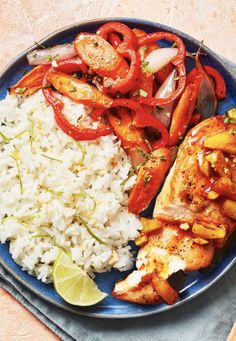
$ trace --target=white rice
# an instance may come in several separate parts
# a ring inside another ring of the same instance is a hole
[[[136,175],[126,180],[132,167],[129,159],[114,135],[106,136],[94,141],[79,143],[58,129],[55,122],[52,108],[47,105],[41,91],[26,99],[9,95],[0,104],[0,132],[13,139],[6,141],[0,135],[0,186],[1,190],[0,203],[0,243],[10,242],[10,251],[14,260],[24,269],[44,282],[52,281],[51,272],[53,263],[60,249],[64,248],[70,252],[74,261],[88,273],[109,271],[112,267],[121,271],[130,269],[133,265],[132,255],[128,241],[135,239],[141,226],[137,217],[127,211],[128,192],[136,180]],[[86,125],[92,124],[83,105],[75,104],[64,97],[65,107],[64,112],[74,124],[79,117],[81,122]],[[83,223],[84,221],[92,232],[100,241],[96,240],[87,230]],[[19,179],[15,157],[21,174]],[[22,182],[22,194],[20,186],[20,178]],[[19,137],[13,138],[22,132]],[[46,157],[57,159],[53,160]]]

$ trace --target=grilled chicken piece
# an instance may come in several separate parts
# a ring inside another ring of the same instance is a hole
[[[233,127],[225,127],[223,118],[215,117],[202,122],[192,130],[188,134],[180,148],[176,161],[168,176],[161,192],[158,196],[153,216],[160,221],[159,227],[154,231],[145,235],[144,242],[139,251],[136,263],[137,270],[133,271],[127,278],[117,283],[112,295],[120,299],[143,304],[152,304],[163,300],[169,304],[175,303],[178,298],[178,294],[170,285],[168,281],[170,275],[180,270],[189,271],[196,271],[210,265],[216,248],[222,246],[226,239],[236,227],[236,221],[226,216],[222,204],[225,199],[215,194],[216,200],[208,199],[206,191],[212,181],[199,169],[199,159],[203,154],[212,152],[204,147],[204,139],[209,136]],[[226,232],[224,238],[215,239],[215,231],[206,239],[192,232],[200,229],[202,225],[211,229],[215,227]],[[232,165],[226,173],[230,173],[233,180],[236,168]],[[228,155],[233,164],[236,156]],[[233,206],[231,202],[230,215]],[[215,169],[212,174],[215,175]]]

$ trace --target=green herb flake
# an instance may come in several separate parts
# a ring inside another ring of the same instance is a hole
[[[165,73],[167,69],[166,68],[164,65],[161,69],[164,73]]]
[[[148,175],[144,176],[144,181],[143,179],[144,183],[144,187],[146,187],[147,183],[152,179],[152,176],[150,174],[146,174]]]
[[[45,58],[45,61],[53,61],[53,57],[51,55],[47,55]]]
[[[144,61],[142,64],[142,71],[147,72],[145,73],[150,73],[151,72],[150,68],[149,63],[148,61]]]
[[[147,161],[149,158],[149,154],[144,152],[142,149],[137,149],[137,153],[141,156],[145,158]]]
[[[27,89],[27,87],[17,87],[19,88],[15,88],[15,90],[14,90],[16,94],[20,94],[24,93]]]
[[[78,221],[84,226],[89,234],[96,240],[101,244],[106,245],[106,243],[94,234],[91,229],[86,223],[82,217],[81,216],[77,216]]]
[[[165,161],[166,159],[165,155],[161,155],[160,158],[161,161]]]
[[[224,123],[227,124],[231,123],[230,122],[229,116],[228,118],[227,115],[224,119]]]
[[[97,47],[98,46],[99,46],[98,42],[93,42],[93,46]]]
[[[148,95],[147,91],[144,90],[140,88],[139,90],[139,94],[140,96],[145,98],[149,96]]]
[[[39,154],[42,156],[50,160],[62,163],[62,161],[58,159],[48,156],[44,154]]]
[[[142,68],[144,68],[149,65],[149,62],[148,61],[144,61],[142,64]]]

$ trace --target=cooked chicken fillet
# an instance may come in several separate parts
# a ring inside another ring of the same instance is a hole
[[[136,264],[137,270],[133,271],[126,279],[116,283],[113,293],[114,296],[120,299],[142,304],[151,303],[156,303],[163,300],[169,304],[175,303],[178,298],[178,294],[170,285],[168,281],[170,275],[180,270],[189,271],[195,271],[210,265],[216,247],[222,246],[227,236],[229,236],[235,227],[235,220],[228,218],[220,209],[220,201],[208,200],[204,191],[209,185],[209,180],[199,170],[199,158],[205,150],[202,143],[205,137],[216,133],[222,131],[222,118],[211,118],[201,123],[189,132],[180,148],[176,161],[167,178],[162,190],[157,199],[154,213],[154,217],[161,221],[161,227],[154,231],[148,234],[147,241],[141,247],[138,253]],[[195,221],[211,224],[222,225],[226,228],[226,237],[219,239],[212,239],[206,240],[193,233],[190,227]]]

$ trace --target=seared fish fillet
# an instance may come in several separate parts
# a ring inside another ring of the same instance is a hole
[[[199,158],[204,151],[203,142],[205,137],[221,131],[224,124],[222,118],[210,118],[200,124],[189,132],[180,148],[176,161],[167,178],[162,190],[157,199],[153,217],[161,221],[160,228],[148,234],[147,240],[141,247],[138,254],[136,264],[137,270],[133,271],[127,278],[116,283],[113,293],[114,296],[120,299],[142,304],[152,304],[163,300],[169,304],[175,303],[178,298],[178,294],[170,285],[168,281],[170,275],[180,270],[187,271],[195,271],[210,265],[216,248],[222,246],[227,237],[232,233],[236,225],[235,221],[224,214],[220,208],[221,199],[211,200],[207,198],[204,191],[209,185],[209,179],[199,171]],[[208,240],[196,234],[191,227],[195,222],[208,225],[224,226],[226,230],[224,238],[213,239],[211,235]]]
[[[194,242],[192,233],[183,231],[177,226],[173,226],[163,223],[163,227],[150,235],[147,243],[139,251],[136,263],[137,270],[133,272],[124,280],[116,283],[113,294],[117,298],[141,304],[152,303],[156,303],[164,299],[167,303],[172,304],[177,300],[178,296],[170,286],[167,281],[168,277],[172,274],[180,270],[193,271],[206,267],[210,264],[214,253],[214,247],[212,243],[205,245],[199,245]],[[166,293],[161,292],[161,288],[156,288],[152,280],[155,279],[162,285],[166,285],[164,289]]]
[[[217,225],[223,224],[227,229],[226,238],[217,241],[216,246],[221,247],[227,238],[232,232],[235,227],[235,222],[222,213],[220,209],[219,201],[209,200],[204,192],[209,186],[209,179],[200,172],[199,167],[199,161],[205,153],[203,145],[204,138],[208,136],[214,135],[222,131],[224,125],[222,117],[215,117],[205,120],[199,124],[189,132],[184,141],[180,147],[176,161],[167,178],[161,192],[158,196],[154,210],[153,217],[165,222],[186,223],[193,224],[196,220],[200,222],[211,222]],[[235,136],[235,144],[236,142],[236,134]]]

